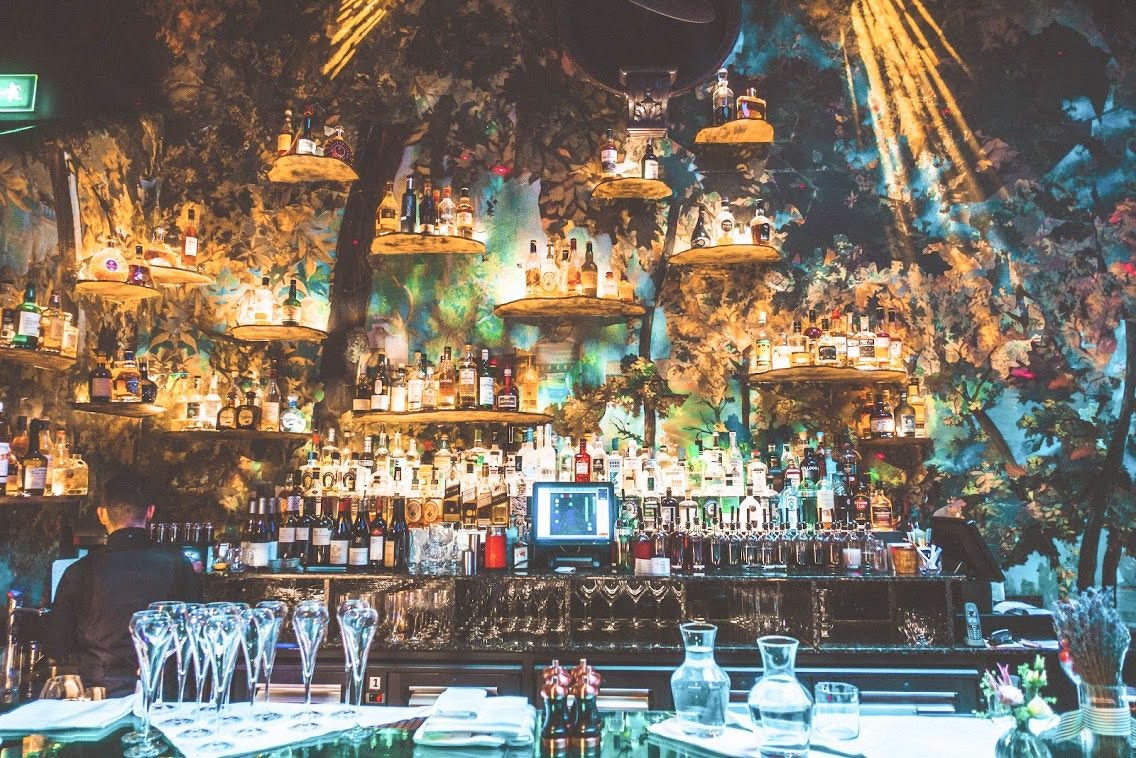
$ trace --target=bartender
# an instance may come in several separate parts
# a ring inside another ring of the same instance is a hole
[[[146,482],[133,473],[121,472],[106,483],[104,504],[96,509],[97,517],[108,533],[106,550],[88,554],[67,568],[60,580],[50,612],[44,617],[41,635],[49,655],[76,668],[85,686],[105,686],[110,697],[133,693],[139,667],[128,627],[132,614],[157,601],[201,602],[201,585],[189,559],[176,548],[151,542],[146,527],[155,510]]]

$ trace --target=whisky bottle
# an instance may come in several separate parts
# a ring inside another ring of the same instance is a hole
[[[59,292],[53,292],[49,300],[49,306],[41,313],[41,337],[39,349],[50,352],[60,353],[64,326],[64,315],[61,308],[61,298]]]
[[[433,195],[432,185],[430,179],[424,180],[423,189],[418,211],[419,215],[419,221],[422,233],[431,235],[435,233],[437,207]]]
[[[539,376],[535,366],[534,356],[529,355],[525,367],[521,372],[518,378],[519,382],[517,388],[519,396],[519,406],[522,411],[534,413],[539,411],[538,393],[539,389]]]
[[[821,332],[820,337],[815,341],[814,361],[816,365],[829,366],[836,366],[839,362],[836,343],[830,331],[830,323],[828,318],[822,318],[820,330]]]
[[[438,407],[439,389],[439,382],[436,376],[434,366],[427,365],[425,371],[425,375],[423,383],[421,405],[422,410],[433,410]]]
[[[384,194],[382,199],[376,210],[376,236],[397,232],[399,228],[399,208],[394,196],[394,181],[387,181],[385,185]]]
[[[788,336],[789,358],[790,366],[797,367],[809,365],[811,357],[807,349],[807,342],[802,331],[802,324],[800,319],[795,319],[792,323],[792,333]]]
[[[582,278],[582,268],[577,246],[577,239],[570,239],[569,254],[567,265],[566,287],[565,288],[567,296],[583,295]]]
[[[35,301],[35,285],[29,281],[26,285],[23,302],[17,306],[16,313],[17,320],[15,333],[12,339],[12,347],[33,350],[39,347],[41,328],[41,310]]]
[[[751,87],[747,89],[745,94],[738,96],[736,103],[736,114],[738,119],[745,119],[766,120],[767,104],[765,100],[757,96],[755,88]]]
[[[490,360],[488,348],[481,348],[481,358],[478,370],[477,401],[477,406],[486,409],[492,409],[495,404],[495,375],[494,366]]]
[[[181,256],[181,267],[187,269],[196,270],[198,253],[198,232],[195,225],[195,208],[189,208],[187,223],[183,233]]]
[[[374,373],[371,396],[370,409],[374,411],[390,411],[390,390],[386,366],[386,356],[381,350],[378,355],[376,368]]]
[[[537,241],[534,239],[529,242],[529,253],[525,265],[525,291],[526,297],[535,297],[540,294],[541,284],[541,263],[537,248]]]
[[[518,387],[513,383],[512,370],[506,367],[503,371],[503,387],[496,397],[495,402],[497,410],[506,411],[515,411],[519,409],[519,396]]]
[[[712,116],[712,122],[714,126],[722,125],[732,120],[734,116],[734,94],[728,85],[728,71],[724,67],[717,70],[717,79],[711,90]]]
[[[360,359],[357,366],[357,371],[355,391],[352,401],[352,410],[356,412],[362,412],[371,410],[371,397],[374,384],[367,370],[366,363],[364,360]]]
[[[254,390],[250,389],[245,392],[245,401],[242,405],[238,407],[236,415],[236,428],[243,430],[257,430],[260,420],[260,409],[255,403],[256,394]]]
[[[752,243],[755,245],[769,245],[772,233],[772,223],[766,214],[766,202],[762,199],[758,199],[756,205],[755,213],[750,225]]]
[[[252,317],[254,325],[269,325],[273,323],[273,313],[275,309],[276,301],[270,286],[270,280],[268,276],[262,276],[260,285],[255,292],[253,303]]]
[[[734,243],[733,235],[735,223],[735,219],[730,207],[730,202],[728,198],[724,196],[721,199],[720,209],[715,219],[715,227],[717,235],[716,245],[730,245]]]
[[[471,239],[473,235],[474,211],[473,205],[467,187],[462,187],[456,210],[456,228],[457,236]]]
[[[903,370],[903,340],[899,330],[895,311],[890,309],[887,313],[888,332],[890,333],[890,345],[888,361],[888,367],[894,370]]]
[[[754,336],[754,371],[759,373],[770,370],[772,366],[772,340],[767,328],[767,315],[764,310],[758,313],[758,329]]]
[[[441,200],[437,202],[438,210],[438,221],[437,232],[440,235],[451,236],[456,236],[457,231],[456,216],[456,207],[454,201],[451,196],[451,188],[448,184],[444,189]]]
[[[417,221],[417,201],[414,189],[414,177],[409,175],[406,179],[406,188],[402,197],[400,221],[400,231],[404,233],[415,233]]]
[[[625,269],[620,275],[618,287],[618,299],[623,302],[634,302],[635,296],[634,286],[629,279]]]
[[[277,134],[276,141],[276,148],[277,156],[282,156],[291,152],[293,145],[293,137],[292,114],[291,108],[284,111],[284,117],[281,128]]]
[[[289,285],[288,297],[281,304],[282,326],[299,326],[301,318],[301,303],[297,291],[297,279],[291,278]]]
[[[869,320],[867,315],[860,315],[860,329],[856,334],[854,338],[857,346],[855,363],[855,367],[859,369],[874,369],[878,367],[876,355],[876,335],[869,327]],[[848,350],[851,354],[851,339]]]
[[[641,175],[643,179],[655,180],[659,179],[659,162],[654,150],[654,140],[650,138],[647,141],[645,152],[641,162]]]
[[[27,451],[20,460],[20,469],[22,473],[21,491],[24,496],[43,496],[47,487],[48,459],[41,451],[41,435],[45,427],[45,421],[38,419],[32,419],[29,424],[27,438]]]
[[[406,403],[408,412],[417,412],[423,409],[423,398],[426,379],[426,360],[421,351],[416,351],[414,362],[408,367],[407,382],[407,394]]]
[[[612,128],[607,128],[605,134],[605,140],[601,148],[600,154],[601,160],[601,172],[606,177],[612,177],[616,176],[618,160],[618,156],[617,147],[614,138],[614,132]]]
[[[874,349],[877,366],[882,369],[887,369],[890,364],[891,336],[887,329],[887,325],[885,321],[883,307],[877,307],[875,312],[876,316],[876,325],[874,345]]]
[[[916,436],[916,415],[914,407],[909,402],[907,390],[901,390],[900,395],[900,401],[894,411],[894,430],[895,436],[908,438],[912,438]]]
[[[155,382],[149,377],[148,368],[148,361],[140,361],[138,367],[140,376],[138,385],[140,401],[143,403],[153,404],[156,400],[158,388]]]
[[[691,235],[690,244],[692,248],[699,248],[708,247],[713,244],[708,231],[707,224],[707,216],[706,209],[700,205],[698,212],[697,220]]]
[[[452,357],[452,351],[450,347],[446,346],[438,366],[438,407],[442,409],[453,409],[457,407],[457,379]]]
[[[134,351],[125,351],[123,361],[114,369],[112,381],[112,402],[140,402],[141,398],[139,384],[141,378],[135,360]]]
[[[226,401],[219,411],[216,417],[216,427],[218,430],[227,429],[236,429],[237,410],[240,404],[240,394],[238,389],[236,380],[234,379],[230,386]]]
[[[870,433],[872,438],[890,438],[895,436],[895,415],[885,407],[883,393],[876,393],[874,407],[870,416]]]
[[[478,379],[477,364],[471,343],[465,345],[464,355],[457,373],[457,391],[458,407],[465,409],[472,409],[478,406]]]
[[[96,357],[96,366],[89,373],[88,379],[89,399],[90,403],[110,403],[112,398],[112,375],[107,366],[108,357],[105,353],[99,352]]]
[[[547,247],[546,255],[541,267],[540,295],[544,297],[552,297],[558,295],[559,285],[559,270],[553,244],[550,242]]]
[[[591,297],[596,297],[598,293],[598,268],[594,259],[594,253],[592,240],[588,240],[585,245],[585,256],[584,261],[581,267],[581,286],[583,295]],[[532,253],[529,258],[535,257],[535,241],[533,241]]]
[[[296,141],[295,152],[298,155],[316,155],[316,146],[313,126],[314,114],[314,106],[310,104],[305,104],[299,137]]]
[[[836,365],[841,366],[849,365],[848,356],[848,347],[849,343],[848,336],[845,325],[846,320],[842,311],[836,310],[834,313],[832,336],[836,351]]]

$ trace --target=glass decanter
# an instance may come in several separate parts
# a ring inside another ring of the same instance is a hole
[[[679,625],[686,653],[684,663],[672,674],[671,686],[676,715],[682,730],[687,734],[702,737],[716,737],[723,732],[726,721],[726,709],[729,697],[730,680],[728,676],[716,663],[714,657],[714,646],[717,628],[714,624],[692,622]]]
[[[784,636],[765,636],[757,639],[763,662],[763,676],[756,682],[749,695],[748,704],[752,721],[761,733],[760,755],[764,758],[805,758],[809,754],[813,708],[813,698],[809,692],[797,679],[794,671],[798,640]]]

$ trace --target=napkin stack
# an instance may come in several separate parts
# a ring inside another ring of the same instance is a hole
[[[510,747],[530,745],[534,742],[536,724],[535,711],[524,697],[487,697],[484,690],[473,688],[448,688],[439,698],[434,707],[434,712],[415,733],[414,740],[417,745],[428,747]]]
[[[69,730],[97,730],[112,725],[130,714],[134,698],[129,696],[95,701],[81,701],[48,699],[32,701],[0,716],[0,733],[38,733]]]

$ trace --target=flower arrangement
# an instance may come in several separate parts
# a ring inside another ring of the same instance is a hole
[[[1054,610],[1055,626],[1074,675],[1086,684],[1096,686],[1116,686],[1122,684],[1121,671],[1131,639],[1130,632],[1104,591],[1097,588],[1090,588],[1057,604]]]
[[[1044,659],[1039,654],[1031,664],[1020,664],[1017,669],[1018,684],[1013,683],[1008,664],[997,664],[997,673],[987,670],[980,683],[981,688],[992,708],[997,705],[997,713],[1008,711],[1019,725],[1023,725],[1033,718],[1046,718],[1053,715],[1052,704],[1055,699],[1043,697],[1041,692],[1048,685]],[[996,713],[988,710],[987,715],[992,716]]]

